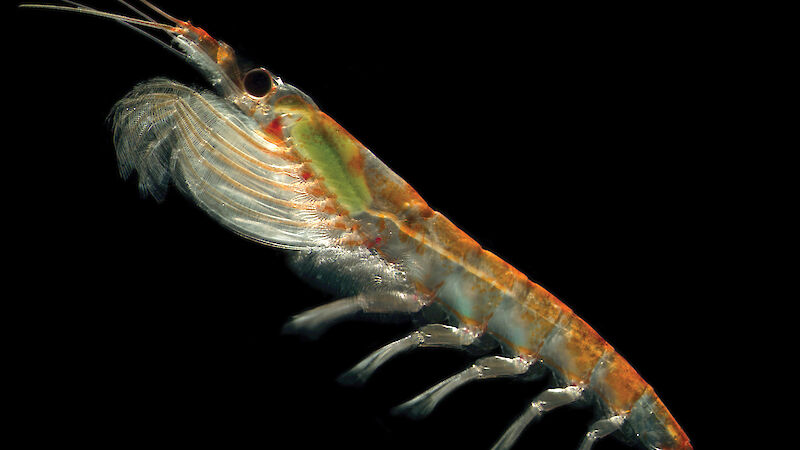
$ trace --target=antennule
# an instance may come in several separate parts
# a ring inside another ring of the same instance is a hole
[[[118,2],[122,4],[142,17],[153,22],[155,22],[155,20],[151,17],[141,11],[128,3],[124,0],[118,0]]]
[[[166,13],[162,10],[158,8],[146,0],[141,0],[139,1],[160,15],[170,21],[176,24],[180,24],[183,22]]]
[[[19,8],[25,8],[46,9],[80,13],[118,20],[132,24],[163,30],[172,33],[178,33],[182,30],[176,27],[151,21],[142,20],[122,15],[100,11],[84,7],[71,7],[55,5],[37,4],[20,4]]]

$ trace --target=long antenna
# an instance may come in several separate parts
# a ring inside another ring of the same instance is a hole
[[[144,13],[139,10],[125,1],[123,0],[118,0],[118,2],[122,4],[142,17],[153,22],[155,22],[155,20],[151,17]],[[65,1],[69,1],[67,0],[62,0]]]
[[[158,23],[153,19],[135,8],[123,0],[117,0],[121,3],[148,20],[145,21],[129,17],[101,11],[70,0],[61,0],[73,6],[74,7],[67,7],[54,5],[34,4],[21,4],[20,7],[27,8],[49,9],[74,12],[98,16],[106,18],[110,18],[125,26],[150,39],[177,56],[181,58],[185,57],[184,54],[147,32],[137,27],[136,25],[149,27],[163,30],[172,35],[177,32],[177,28]]]
[[[166,13],[162,10],[158,8],[146,0],[140,0],[140,2],[144,4],[163,17],[172,22],[177,24],[183,22]]]
[[[46,9],[79,13],[118,20],[124,22],[150,28],[159,29],[171,33],[180,33],[180,28],[151,21],[143,20],[117,14],[100,11],[85,6],[71,7],[55,5],[35,4],[20,4],[19,7],[24,8]]]

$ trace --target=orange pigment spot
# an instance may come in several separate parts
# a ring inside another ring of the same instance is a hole
[[[200,42],[205,41],[209,41],[213,45],[218,45],[217,41],[209,35],[206,31],[199,27],[194,26],[188,21],[177,21],[178,25],[198,35],[198,39]]]
[[[352,174],[353,173],[359,174],[363,172],[364,164],[364,159],[360,154],[356,154],[355,156],[350,159],[347,163]]]
[[[349,228],[345,221],[341,220],[338,220],[333,223],[333,227],[337,229],[347,230]]]
[[[273,119],[270,123],[262,127],[262,129],[264,132],[281,140],[283,139],[283,133],[282,131],[283,127],[281,123],[280,117]]]
[[[382,240],[382,238],[381,237],[377,237],[373,240],[369,241],[367,241],[365,245],[367,248],[371,248],[379,246]]]
[[[232,52],[227,48],[220,46],[217,51],[217,64],[222,64],[230,60],[233,56]]]
[[[327,192],[318,186],[310,186],[305,189],[305,190],[307,194],[317,197],[325,197]]]

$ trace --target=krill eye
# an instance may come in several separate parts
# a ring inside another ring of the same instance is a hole
[[[244,75],[243,80],[243,85],[246,92],[253,97],[261,98],[267,95],[273,87],[272,78],[267,69],[259,68],[251,70]]]

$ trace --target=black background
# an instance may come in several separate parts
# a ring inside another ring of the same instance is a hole
[[[674,22],[666,11],[628,11],[630,20],[611,12],[517,12],[480,7],[435,11],[420,7],[317,10],[308,5],[254,5],[239,0],[213,6],[161,1],[164,10],[194,23],[302,90],[410,184],[430,203],[476,240],[558,296],[620,352],[656,390],[698,448],[710,447],[703,418],[712,410],[702,378],[719,364],[714,323],[709,320],[719,282],[715,264],[727,242],[719,216],[726,188],[714,176],[724,168],[714,143],[717,76],[713,69],[717,43],[701,38],[690,20]],[[13,45],[19,111],[12,124],[25,137],[14,198],[24,205],[6,218],[20,228],[9,239],[29,242],[25,252],[15,257],[24,289],[10,347],[18,353],[24,403],[18,416],[43,424],[28,435],[32,443],[45,437],[92,446],[119,447],[149,445],[304,448],[345,445],[350,448],[488,448],[549,380],[528,383],[500,380],[468,385],[446,399],[428,419],[417,422],[391,416],[389,409],[470,364],[470,356],[454,351],[422,350],[390,361],[364,388],[340,387],[334,378],[376,348],[411,331],[410,325],[356,322],[339,325],[315,342],[279,333],[289,316],[333,299],[306,286],[285,267],[281,253],[244,240],[223,229],[173,190],[163,204],[139,197],[134,180],[119,179],[106,116],[114,102],[138,82],[158,75],[203,87],[201,77],[167,51],[111,21],[47,11],[19,10],[13,16],[20,38]],[[565,408],[551,413],[524,433],[517,448],[574,449],[592,418],[590,410]],[[594,447],[603,450],[629,448],[610,438]]]

